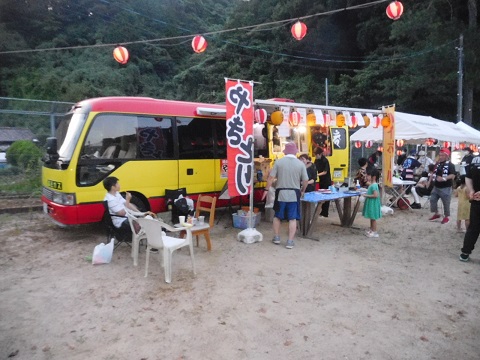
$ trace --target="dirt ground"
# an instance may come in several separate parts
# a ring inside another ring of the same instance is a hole
[[[249,245],[236,241],[239,230],[232,228],[230,217],[218,210],[219,222],[213,230],[213,250],[207,253],[204,239],[195,250],[197,276],[193,277],[188,251],[181,250],[174,253],[172,284],[166,284],[160,261],[152,258],[148,277],[144,278],[145,250],[141,249],[138,268],[133,266],[129,247],[124,244],[115,250],[112,262],[107,265],[93,265],[86,260],[97,243],[105,241],[103,229],[99,224],[65,229],[56,227],[40,211],[0,215],[0,271],[0,359],[149,359],[465,359],[480,359],[480,249],[475,250],[469,264],[458,261],[463,234],[456,232],[454,220],[445,225],[426,221],[430,215],[428,209],[395,212],[379,221],[380,239],[369,239],[362,234],[369,223],[359,215],[351,229],[340,228],[337,213],[332,210],[329,219],[321,218],[315,232],[321,241],[298,238],[294,249],[286,250],[284,236],[280,247],[271,243],[271,224],[262,221],[257,229],[264,234],[264,242]],[[452,204],[452,221],[456,215],[456,200]]]

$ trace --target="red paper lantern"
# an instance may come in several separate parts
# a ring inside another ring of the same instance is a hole
[[[301,118],[301,117],[300,113],[294,111],[290,114],[289,121],[290,126],[295,127],[297,127],[300,122]]]
[[[355,145],[356,148],[360,148],[362,144],[361,145],[361,141],[356,141],[354,145]]]
[[[459,150],[460,149],[460,145],[457,143],[455,143],[454,148],[455,150]]]
[[[397,150],[396,152],[397,156],[403,155],[402,154],[402,150]]]
[[[324,127],[329,127],[331,122],[331,118],[329,113],[328,115],[327,111],[325,114],[323,114],[324,121],[322,125]]]
[[[267,118],[267,111],[264,109],[256,109],[254,113],[254,121],[257,123],[264,124]]]
[[[302,40],[305,36],[307,32],[307,27],[303,22],[299,21],[297,21],[293,26],[292,24],[291,30],[292,36],[297,40]]]
[[[394,1],[390,3],[386,9],[386,13],[389,18],[393,20],[397,20],[402,16],[403,12],[403,4],[399,1]]]
[[[378,128],[379,127],[381,123],[381,119],[380,116],[375,116],[374,118],[374,122],[373,126],[374,128]]]
[[[115,48],[113,52],[113,56],[116,61],[121,64],[125,64],[128,62],[129,58],[129,54],[128,50],[125,47],[119,46]]]
[[[371,148],[373,145],[373,141],[371,140],[369,140],[365,142],[365,147],[367,148]]]
[[[466,145],[465,143],[461,143],[460,145],[460,149],[463,150],[465,149]]]
[[[383,152],[383,146],[379,146],[377,149],[377,151]]]
[[[354,128],[357,127],[358,123],[357,117],[355,115],[351,115],[350,118],[350,128]]]
[[[445,148],[449,148],[451,144],[449,143],[451,142],[445,141],[444,144],[443,148],[444,147]]]
[[[404,140],[402,139],[398,139],[396,142],[397,147],[403,147],[404,143]]]
[[[204,37],[200,35],[198,35],[194,37],[192,41],[192,46],[193,50],[197,53],[201,53],[205,51],[208,45],[208,44]]]
[[[473,144],[472,143],[469,147],[472,151],[476,151],[476,146]]]

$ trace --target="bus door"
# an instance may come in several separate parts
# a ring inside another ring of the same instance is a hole
[[[222,185],[219,185],[220,169],[220,164],[217,140],[215,123],[221,122],[225,125],[225,121],[203,118],[194,118],[178,117],[176,123],[178,131],[179,160],[178,171],[179,188],[187,187],[187,194],[202,194],[220,190]]]

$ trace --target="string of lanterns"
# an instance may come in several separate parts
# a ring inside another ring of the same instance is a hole
[[[393,20],[398,20],[402,16],[403,12],[403,4],[399,1],[393,1],[386,7],[386,13],[389,18]],[[294,38],[299,41],[303,39],[306,36],[308,28],[307,28],[306,24],[299,20],[291,26],[291,33]],[[196,35],[192,40],[191,44],[192,48],[195,53],[203,53],[207,49],[208,43],[205,38],[201,35]],[[129,55],[128,51],[125,47],[121,46],[117,46],[113,52],[113,56],[116,61],[123,65],[127,63],[129,59]]]

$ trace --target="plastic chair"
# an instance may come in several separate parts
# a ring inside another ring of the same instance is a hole
[[[125,243],[130,246],[132,245],[128,242],[130,239],[130,234],[123,229],[118,228],[113,225],[112,217],[116,217],[123,218],[127,219],[127,217],[116,215],[110,214],[108,205],[108,201],[103,201],[104,210],[104,214],[102,220],[106,228],[107,238],[108,243],[112,237],[117,240],[117,244],[115,246],[115,250],[121,243]]]
[[[192,231],[192,235],[196,237],[196,242],[197,248],[199,245],[199,236],[204,234],[207,244],[207,250],[210,251],[212,246],[211,244],[210,231],[214,226],[215,210],[216,202],[217,198],[215,197],[204,195],[199,195],[197,202],[195,214],[195,218],[199,218],[203,213],[208,213],[209,222],[202,224],[197,223]]]
[[[132,251],[131,255],[133,259],[134,263],[134,267],[138,265],[138,258],[140,242],[147,239],[147,237],[143,228],[142,229],[139,223],[140,230],[137,233],[135,229],[134,221],[138,222],[136,217],[127,212],[127,216],[132,232]]]
[[[163,263],[165,275],[165,282],[171,283],[172,267],[172,256],[174,251],[180,248],[188,246],[190,251],[190,255],[192,263],[193,273],[196,274],[192,238],[192,233],[190,229],[185,227],[175,228],[159,220],[140,218],[137,220],[146,234],[147,238],[146,266],[145,271],[145,277],[148,277],[148,272],[150,249],[163,249]],[[164,228],[172,232],[186,231],[186,238],[177,238],[165,235],[161,228]]]

